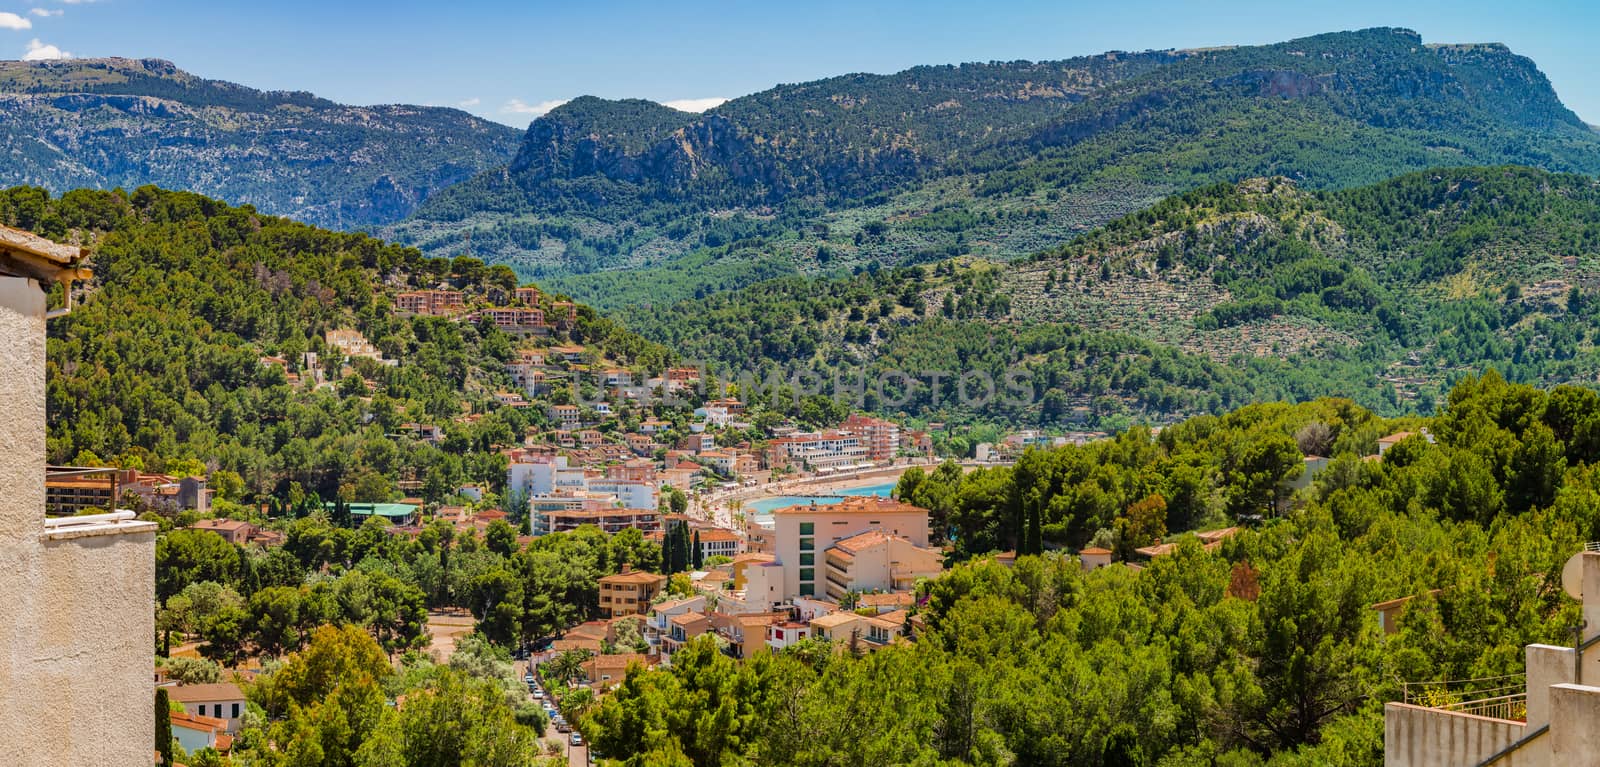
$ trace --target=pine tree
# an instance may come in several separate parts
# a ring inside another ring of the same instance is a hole
[[[693,537],[693,541],[691,553],[694,569],[699,570],[703,565],[703,553],[699,531],[695,531]]]

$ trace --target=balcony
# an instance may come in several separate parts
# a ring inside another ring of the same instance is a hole
[[[1434,682],[1402,683],[1402,703],[1440,711],[1514,722],[1525,722],[1527,718],[1527,687],[1524,673],[1503,676]]]

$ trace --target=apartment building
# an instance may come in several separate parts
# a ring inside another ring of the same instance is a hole
[[[653,600],[666,586],[667,576],[659,574],[632,570],[630,565],[624,563],[620,573],[601,577],[599,581],[599,604],[602,617],[607,619],[627,615],[643,615],[647,613]]]
[[[907,592],[913,589],[919,579],[936,577],[942,570],[942,553],[936,549],[916,546],[906,537],[874,529],[838,541],[824,551],[826,596],[836,601],[842,600],[847,593],[872,591]]]
[[[581,425],[581,408],[575,405],[552,405],[549,410],[549,416],[563,428],[572,429]]]
[[[893,499],[874,496],[850,497],[836,504],[812,504],[787,507],[775,510],[773,536],[776,559],[782,566],[784,580],[782,593],[785,599],[827,594],[824,552],[842,541],[872,530],[901,538],[914,547],[927,549],[929,538],[928,511]]]
[[[432,316],[449,316],[464,310],[465,306],[462,292],[453,290],[420,290],[401,293],[395,297],[395,306],[397,310],[417,315]]]
[[[819,473],[827,473],[870,465],[868,450],[857,435],[838,431],[827,431],[816,433],[800,433],[775,439],[769,443],[767,461],[769,467],[791,466]]]
[[[482,319],[488,319],[499,329],[511,332],[533,331],[547,329],[543,310],[512,307],[492,307],[483,309],[468,317],[469,320],[476,321]]]
[[[852,414],[838,427],[841,433],[854,435],[865,451],[866,459],[873,462],[892,462],[898,453],[901,443],[901,430],[898,424],[888,421],[859,414]]]
[[[535,306],[539,301],[541,294],[540,290],[536,287],[530,286],[515,288],[514,295],[516,301],[526,306]]]
[[[106,512],[114,510],[121,496],[120,483],[121,473],[114,467],[77,467],[47,466],[44,475],[45,498],[44,511],[49,516],[71,516],[91,509]]]

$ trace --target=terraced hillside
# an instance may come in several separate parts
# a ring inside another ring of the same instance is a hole
[[[632,327],[685,353],[737,367],[759,360],[821,371],[984,370],[993,377],[1020,365],[1038,393],[1059,393],[1018,412],[986,403],[965,415],[1058,421],[1065,417],[1135,416],[1162,419],[1252,399],[1346,395],[1385,412],[1427,409],[1455,377],[1492,365],[1512,380],[1545,383],[1600,381],[1600,183],[1587,177],[1502,166],[1429,171],[1349,190],[1312,192],[1282,178],[1220,184],[1171,198],[1030,259],[1006,264],[969,258],[832,280],[780,279],[730,293],[624,313]],[[931,387],[904,407],[959,418],[948,385],[937,398]]]

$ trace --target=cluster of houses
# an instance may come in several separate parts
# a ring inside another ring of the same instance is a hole
[[[584,683],[603,688],[617,684],[630,663],[670,665],[673,653],[698,636],[713,634],[725,653],[736,659],[782,649],[808,639],[849,643],[866,652],[906,639],[918,622],[912,612],[916,582],[939,575],[944,553],[929,545],[929,517],[925,509],[888,498],[863,495],[828,504],[802,504],[774,511],[775,529],[765,550],[743,550],[736,535],[723,542],[699,535],[703,556],[735,551],[728,561],[690,574],[691,593],[664,600],[668,576],[629,569],[598,579],[600,618],[572,628],[532,660],[535,664],[566,650],[582,650],[593,654],[584,668]],[[605,654],[605,649],[616,649],[622,623],[632,622],[645,643],[644,652]],[[688,519],[669,519],[668,524],[698,524]]]

